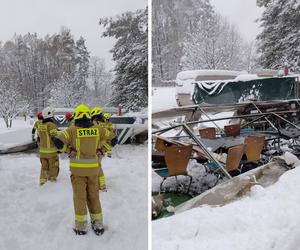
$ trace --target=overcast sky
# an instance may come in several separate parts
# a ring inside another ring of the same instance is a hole
[[[214,5],[216,10],[222,15],[227,17],[230,21],[236,24],[239,30],[246,40],[250,41],[254,40],[256,36],[260,31],[259,24],[254,21],[262,15],[263,9],[256,6],[256,0],[211,0],[212,5]]]
[[[113,65],[109,51],[113,47],[114,40],[107,38],[101,38],[101,34],[103,30],[98,24],[100,17],[113,16],[129,10],[134,11],[138,9],[143,8],[147,5],[147,0],[0,0],[0,41],[6,41],[12,38],[14,33],[23,34],[36,32],[40,36],[44,37],[47,33],[51,34],[59,32],[61,26],[66,26],[70,28],[72,33],[77,40],[82,35],[86,40],[86,44],[92,56],[93,54],[106,59],[106,63],[109,69]]]
[[[30,32],[36,32],[43,37],[48,33],[51,34],[59,32],[61,26],[68,26],[77,40],[81,34],[86,40],[86,44],[92,55],[96,55],[105,59],[109,69],[113,66],[109,50],[113,47],[114,40],[107,38],[101,38],[101,34],[103,30],[98,24],[99,18],[107,16],[113,16],[128,10],[132,11],[143,8],[147,5],[147,0],[0,0],[0,41],[5,41],[11,39],[14,33],[23,34]],[[254,22],[261,14],[263,10],[256,6],[256,0],[211,0],[211,2],[219,13],[227,17],[231,21],[236,24],[243,36],[249,41],[253,40],[259,32],[259,24]]]

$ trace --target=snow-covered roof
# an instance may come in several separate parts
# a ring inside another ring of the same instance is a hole
[[[240,74],[242,75],[238,75],[234,80],[229,80],[232,81],[249,81],[262,78],[263,77],[259,77],[255,74]]]
[[[221,70],[190,70],[186,71],[183,71],[178,73],[176,79],[176,80],[180,80],[182,81],[190,79],[196,79],[196,77],[201,76],[236,76],[248,73],[245,71],[239,71]]]

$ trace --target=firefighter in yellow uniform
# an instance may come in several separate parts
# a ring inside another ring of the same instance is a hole
[[[104,113],[103,115],[104,121],[104,125],[103,125],[111,134],[115,135],[115,129],[113,127],[112,122],[111,124],[110,119],[111,115],[107,113]],[[117,141],[117,138],[115,137],[107,143],[108,145],[104,145],[104,147],[106,146],[106,148],[105,149],[108,156],[109,157],[111,157],[112,153],[112,147],[116,145]]]
[[[57,135],[58,130],[54,122],[54,109],[50,107],[46,107],[42,112],[43,120],[41,124],[38,124],[37,128],[39,140],[39,149],[41,165],[40,181],[40,185],[44,184],[49,180],[55,182],[57,178],[59,171],[59,162],[58,158],[57,149],[52,142],[52,138]]]
[[[38,120],[34,123],[34,125],[32,129],[32,141],[35,142],[35,132],[37,131],[39,123],[40,124],[42,124],[43,119],[42,114],[42,112],[38,112],[37,115]],[[39,142],[39,137],[37,140],[38,144]]]
[[[109,140],[114,137],[114,133],[109,133],[109,132],[104,125],[105,125],[103,116],[102,111],[103,110],[99,107],[94,107],[91,111],[91,116],[92,120],[95,125],[98,125],[104,128],[107,134],[109,134]],[[99,188],[101,192],[106,192],[107,190],[106,184],[106,180],[101,163],[102,158],[105,154],[107,146],[109,146],[108,142],[103,145],[103,147],[98,151],[102,153],[99,156],[100,169],[99,178]]]
[[[75,214],[75,225],[74,232],[79,235],[87,234],[87,211],[86,207],[88,207],[90,215],[93,230],[97,235],[101,235],[104,231],[102,213],[99,197],[99,185],[98,181],[99,171],[99,160],[97,152],[107,140],[109,136],[103,128],[98,125],[93,124],[91,117],[89,108],[83,105],[79,105],[75,110],[74,115],[75,124],[67,129],[61,132],[54,138],[54,142],[57,148],[61,149],[65,146],[73,152],[70,158],[71,179],[73,191],[73,198]]]

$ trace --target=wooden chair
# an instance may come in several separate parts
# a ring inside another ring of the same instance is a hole
[[[190,179],[186,193],[188,193],[189,192],[192,181],[192,176],[188,175],[187,172],[187,167],[192,153],[193,147],[192,145],[183,146],[181,145],[171,145],[173,146],[166,147],[165,150],[165,160],[167,168],[163,169],[156,169],[154,170],[157,174],[163,178],[163,179],[160,185],[160,191],[162,191],[163,184],[166,179],[174,176],[176,180],[176,190],[177,192],[178,182],[177,176],[181,175],[186,176],[188,176]]]
[[[167,148],[173,145],[180,145],[174,141],[158,136],[156,138],[155,149],[159,152],[165,152],[166,148]]]
[[[245,144],[241,144],[243,145],[240,145],[229,148],[227,157],[226,162],[226,168],[229,173],[239,172],[240,174],[239,168],[242,158],[244,154],[246,145]]]
[[[227,170],[231,175],[236,175],[240,173],[240,171],[239,169],[242,158],[245,152],[245,145],[243,144],[235,146],[229,148],[228,151],[226,161],[223,163],[219,161]],[[217,174],[218,174],[219,178],[221,175],[221,171],[220,173],[218,165],[212,162],[211,162],[207,165],[209,169]]]
[[[216,128],[212,127],[208,127],[210,128],[199,129],[199,133],[201,138],[204,139],[215,139],[216,137]]]
[[[263,136],[249,136],[245,138],[245,145],[246,143],[245,153],[247,158],[247,162],[253,162],[258,161],[261,157],[261,153],[264,147],[265,143],[265,137]]]
[[[226,136],[239,136],[240,134],[240,124],[233,124],[235,125],[230,125],[224,126],[225,137]]]

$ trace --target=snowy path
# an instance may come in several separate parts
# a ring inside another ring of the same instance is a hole
[[[125,145],[119,147],[119,155],[124,158],[108,158],[103,161],[104,170],[107,180],[108,192],[100,195],[102,205],[105,225],[108,229],[102,237],[96,237],[89,227],[88,235],[79,237],[74,235],[72,230],[74,214],[73,210],[72,191],[69,174],[68,158],[60,156],[60,172],[57,184],[49,183],[39,188],[38,181],[40,168],[39,159],[35,154],[13,154],[0,157],[0,223],[2,231],[0,235],[0,250],[33,250],[37,249],[52,250],[78,249],[83,250],[103,249],[108,250],[128,249],[133,250],[147,249],[147,146],[139,146]]]
[[[222,207],[213,207],[205,206],[187,211],[168,218],[158,220],[153,222],[152,237],[153,241],[152,250],[192,250],[196,249],[215,250],[300,250],[300,197],[299,193],[300,187],[300,166],[283,174],[277,183],[266,188],[258,186],[254,186],[251,191],[250,196]]]

